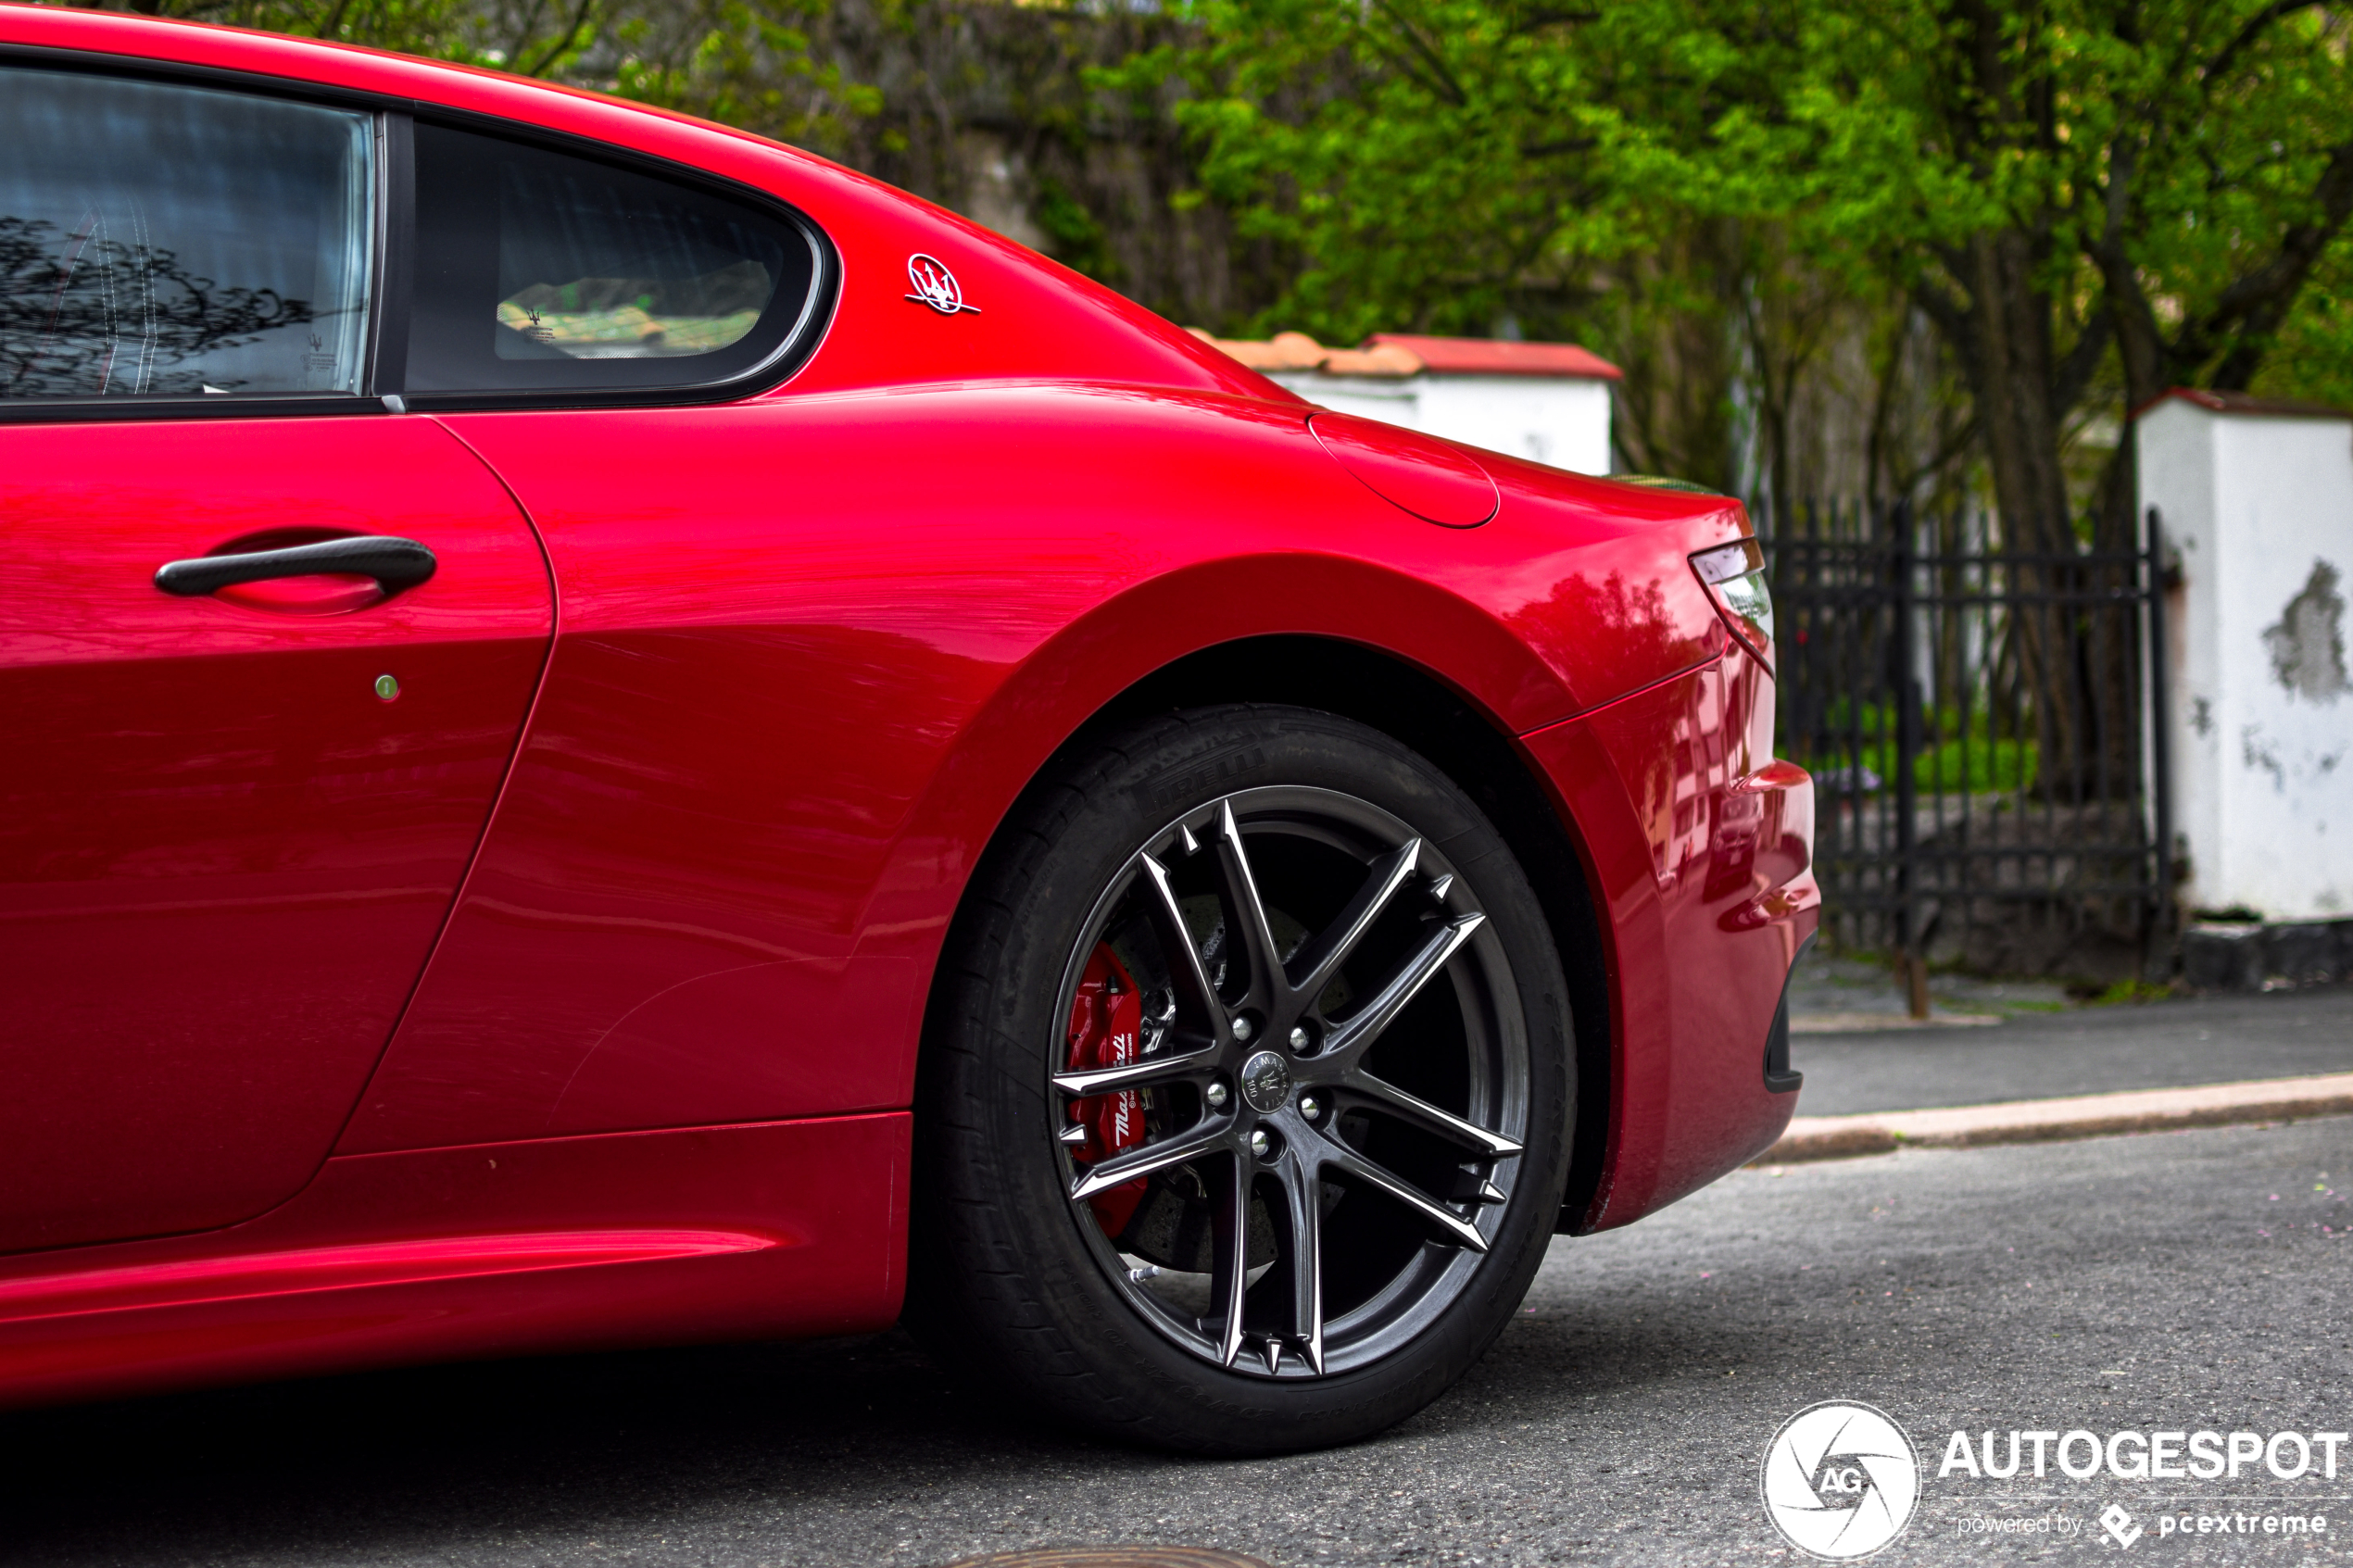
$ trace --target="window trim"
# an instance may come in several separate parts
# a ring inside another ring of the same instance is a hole
[[[172,61],[35,45],[0,44],[0,63],[226,91],[373,114],[376,120],[376,242],[365,393],[209,397],[0,399],[0,424],[233,418],[265,419],[391,414],[391,398],[413,411],[691,407],[742,401],[774,390],[798,372],[827,339],[838,305],[843,267],[839,250],[822,226],[788,200],[747,183],[639,150],[488,113],[306,81]],[[670,387],[459,392],[405,395],[405,379],[415,243],[413,125],[418,118],[450,129],[493,136],[610,165],[755,207],[799,233],[811,249],[813,274],[802,309],[772,353],[756,366],[721,382]]]
[[[378,186],[376,270],[369,353],[368,402],[400,394],[403,388],[413,274],[414,157],[410,116],[388,110],[377,114]]]

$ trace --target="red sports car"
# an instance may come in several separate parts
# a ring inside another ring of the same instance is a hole
[[[1578,476],[1315,408],[1127,301],[963,219],[785,145],[595,94],[344,47],[105,14],[2,7],[0,41],[0,708],[12,738],[0,830],[0,1398],[40,1402],[419,1359],[911,1326],[974,1373],[1097,1431],[1203,1451],[1294,1449],[1378,1430],[1446,1389],[1507,1323],[1552,1237],[1629,1223],[1766,1148],[1794,1107],[1782,990],[1818,916],[1807,778],[1772,757],[1772,619],[1747,518],[1721,495]]]

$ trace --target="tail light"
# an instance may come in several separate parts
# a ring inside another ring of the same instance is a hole
[[[1773,664],[1773,610],[1761,546],[1754,537],[1746,537],[1692,555],[1691,563],[1733,634],[1771,671]]]

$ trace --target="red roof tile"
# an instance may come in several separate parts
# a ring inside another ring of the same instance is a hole
[[[1571,345],[1516,342],[1378,332],[1366,339],[1366,348],[1399,347],[1416,356],[1430,371],[1464,374],[1497,374],[1618,380],[1624,375],[1618,368],[1583,348]]]
[[[2353,411],[2322,404],[2300,400],[2258,397],[2247,394],[2174,386],[2131,411],[2135,420],[2168,399],[2176,398],[2216,411],[2244,414],[2314,418],[2353,418]]]
[[[1374,334],[1358,349],[1329,348],[1297,332],[1277,332],[1271,340],[1225,340],[1196,327],[1189,330],[1245,365],[1263,371],[1315,370],[1326,374],[1408,379],[1426,370],[1445,373],[1617,380],[1623,374],[1616,366],[1576,345],[1395,334]]]

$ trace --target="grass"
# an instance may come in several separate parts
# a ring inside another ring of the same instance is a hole
[[[2108,1006],[2137,1003],[2167,999],[2172,994],[2170,986],[2128,978],[2119,981],[2086,1000],[2089,1006]]]
[[[1992,737],[1988,716],[1981,711],[1965,716],[1950,705],[1921,714],[1923,728],[1930,740],[1913,759],[1913,786],[1922,793],[2006,793],[2032,789],[2039,768],[2039,745],[2032,740]],[[1897,769],[1894,712],[1887,704],[1853,706],[1843,701],[1833,704],[1823,725],[1828,742],[1806,764],[1818,771],[1857,762],[1885,783]]]
[[[1988,740],[1980,735],[1964,742],[1958,739],[1948,740],[1924,750],[1914,759],[1914,786],[1923,792],[1980,794],[2032,789],[2039,763],[2039,746],[2032,741]],[[1888,766],[1877,770],[1884,776],[1894,765],[1893,742],[1881,745]]]

